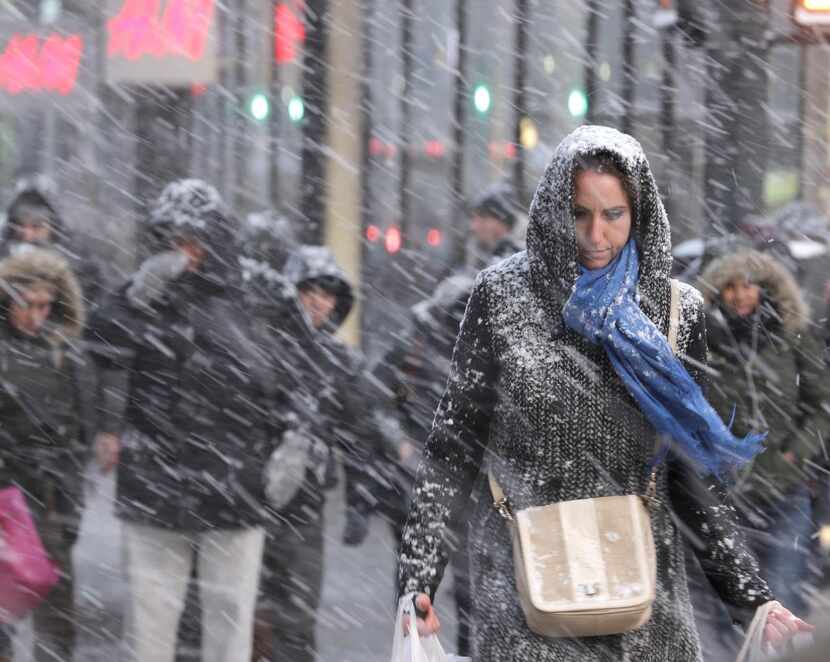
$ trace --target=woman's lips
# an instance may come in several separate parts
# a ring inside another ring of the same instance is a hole
[[[593,258],[602,257],[606,255],[610,252],[610,249],[604,249],[600,250],[585,250],[581,251],[583,256],[589,258]]]

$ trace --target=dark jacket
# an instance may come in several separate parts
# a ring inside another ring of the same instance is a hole
[[[464,273],[458,273],[443,280],[430,298],[420,302],[411,308],[411,326],[377,364],[372,373],[386,386],[395,415],[399,418],[403,434],[419,447],[423,445],[431,429],[434,416],[449,375],[451,355],[465,307],[474,283],[474,276]]]
[[[64,516],[76,535],[82,509],[82,478],[94,422],[92,405],[85,399],[94,387],[91,368],[78,343],[85,313],[80,288],[66,261],[51,251],[33,250],[0,261],[0,378],[0,486],[18,484],[29,497],[29,506],[39,512],[46,508]],[[16,331],[5,317],[10,295],[8,287],[46,281],[56,290],[56,299],[44,333],[37,337],[31,337]]]
[[[157,299],[139,307],[130,295],[141,271],[103,304],[91,320],[88,336],[100,365],[107,373],[120,372],[128,376],[125,412],[104,411],[103,430],[122,434],[122,449],[118,472],[117,513],[122,519],[177,530],[246,527],[263,522],[263,468],[284,431],[286,410],[279,378],[282,368],[275,362],[272,340],[254,320],[248,307],[234,241],[231,217],[217,208],[207,212],[197,204],[193,213],[203,215],[194,230],[208,249],[208,258],[199,273],[186,273],[167,283]],[[158,229],[166,231],[180,220],[164,221]]]
[[[302,246],[290,256],[283,271],[284,278],[295,290],[313,282],[319,282],[337,295],[336,303],[328,325],[314,334],[316,347],[314,353],[297,356],[297,373],[308,384],[314,384],[319,410],[310,423],[310,431],[315,441],[304,487],[286,510],[295,512],[310,500],[320,503],[322,499],[321,487],[330,481],[333,458],[339,455],[345,469],[347,506],[363,511],[369,510],[369,464],[380,442],[367,395],[369,388],[366,382],[365,361],[360,353],[351,348],[335,335],[352,309],[354,298],[352,285],[328,249],[320,246]]]
[[[103,290],[100,269],[86,250],[75,241],[62,216],[47,194],[31,183],[25,183],[9,205],[6,214],[6,220],[0,239],[0,258],[15,254],[22,244],[16,240],[16,227],[22,218],[28,213],[34,212],[48,219],[52,231],[51,242],[38,247],[53,250],[67,260],[80,284],[86,308],[90,308],[97,303]]]
[[[725,602],[750,612],[771,595],[740,535],[734,510],[720,500],[725,490],[715,481],[702,482],[675,454],[658,470],[657,493],[662,506],[651,515],[657,562],[657,594],[650,621],[638,630],[619,635],[581,639],[546,639],[529,631],[516,594],[510,530],[493,506],[482,465],[485,459],[515,509],[577,499],[644,492],[648,479],[647,465],[656,448],[655,431],[627,392],[604,351],[564,327],[561,310],[578,275],[575,233],[571,203],[577,155],[608,153],[638,195],[632,202],[637,213],[632,232],[640,254],[639,290],[644,311],[665,334],[669,323],[671,254],[669,224],[643,150],[634,139],[607,127],[580,127],[560,144],[535,193],[525,251],[487,269],[478,276],[456,344],[447,389],[439,407],[413,493],[413,503],[402,542],[399,566],[401,592],[426,591],[434,596],[448,557],[444,538],[449,523],[464,513],[469,522],[475,629],[473,659],[483,662],[521,658],[541,662],[579,660],[589,662],[635,659],[645,662],[693,662],[702,658],[688,591],[681,524],[698,541],[697,552],[705,571]],[[681,286],[679,352],[702,363],[705,359],[703,300],[692,287]],[[468,507],[471,493],[476,507]]]
[[[811,472],[808,461],[820,455],[823,440],[830,434],[830,391],[820,343],[811,330],[808,307],[794,279],[786,269],[771,256],[753,251],[743,251],[714,260],[701,276],[700,286],[707,303],[707,327],[709,335],[710,365],[716,372],[710,380],[709,400],[727,422],[734,415],[733,432],[741,437],[753,430],[766,430],[765,450],[739,478],[737,489],[763,501],[784,499],[791,489],[807,480]],[[763,303],[749,319],[739,319],[720,304],[720,294],[728,283],[745,277],[761,287]],[[790,450],[798,460],[792,465],[782,455]]]

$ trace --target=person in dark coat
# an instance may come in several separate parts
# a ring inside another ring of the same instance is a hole
[[[85,300],[85,306],[91,310],[98,301],[102,290],[100,270],[93,260],[72,236],[56,206],[50,199],[49,192],[43,181],[37,178],[22,180],[18,183],[16,195],[9,205],[6,214],[6,220],[0,238],[0,257],[14,255],[31,247],[37,247],[54,250],[68,261],[80,284]]]
[[[413,306],[411,313],[411,327],[373,369],[374,377],[387,388],[387,406],[379,410],[380,415],[394,418],[391,424],[384,425],[385,433],[384,457],[380,458],[382,480],[378,481],[373,490],[377,501],[376,511],[389,521],[395,541],[400,541],[409,507],[409,497],[426,440],[430,432],[435,412],[448,379],[453,346],[474,281],[473,275],[458,273],[441,282],[431,297]],[[458,522],[453,525],[449,536],[450,562],[453,572],[453,592],[457,613],[457,655],[466,656],[470,651],[471,601],[466,523]]]
[[[759,451],[758,438],[735,439],[702,396],[697,382],[706,354],[702,297],[692,287],[680,284],[676,358],[667,339],[671,304],[669,224],[643,149],[633,138],[608,127],[582,126],[561,142],[537,189],[530,212],[526,250],[483,271],[477,278],[455,347],[450,376],[417,477],[399,557],[399,588],[402,602],[414,599],[426,616],[416,623],[424,635],[440,627],[432,602],[446,563],[445,530],[463,513],[470,523],[473,599],[473,657],[477,662],[641,660],[645,662],[697,662],[702,657],[687,587],[680,521],[702,544],[695,548],[710,580],[738,618],[750,618],[757,607],[773,598],[743,538],[718,478],[736,457],[746,458]],[[657,427],[669,440],[667,459],[656,464],[656,496],[661,505],[650,513],[656,552],[656,597],[648,623],[624,634],[587,638],[546,638],[533,633],[527,625],[516,590],[510,529],[491,498],[486,474],[493,473],[514,510],[575,499],[645,493],[657,445]],[[780,607],[765,625],[769,643],[807,626]],[[699,427],[689,429],[677,423],[689,406]],[[616,369],[609,354],[624,351],[631,361]],[[667,368],[659,373],[647,368],[651,351]],[[648,417],[640,407],[648,396],[660,398]],[[679,397],[664,398],[659,390],[668,380]],[[638,342],[650,349],[648,357],[640,354]]]
[[[246,306],[232,219],[216,190],[205,182],[191,179],[173,182],[165,188],[151,210],[149,234],[156,248],[125,286],[108,299],[93,316],[88,333],[89,344],[107,376],[111,396],[126,387],[126,402],[113,398],[102,398],[102,424],[95,448],[103,470],[118,464],[116,515],[122,520],[129,592],[127,603],[127,643],[130,659],[142,662],[173,662],[176,632],[193,563],[197,562],[204,635],[202,660],[228,662],[250,658],[252,627],[264,538],[266,480],[263,471],[285,432],[287,412],[268,338],[258,331]],[[108,376],[112,374],[128,377],[124,387]]]
[[[85,317],[85,308],[79,284],[66,261],[54,252],[32,249],[0,261],[0,489],[13,485],[21,488],[47,552],[60,569],[60,580],[33,615],[36,661],[70,659],[74,648],[75,622],[71,552],[78,535],[83,504],[83,474],[88,455],[92,412],[84,397],[94,386],[89,365],[78,343]],[[5,650],[0,648],[0,658],[11,660],[10,640],[5,636]]]
[[[315,626],[322,588],[324,540],[324,509],[327,490],[334,488],[334,460],[341,457],[346,479],[346,524],[342,538],[346,545],[361,545],[368,532],[368,515],[372,505],[367,470],[379,441],[367,399],[362,357],[334,335],[350,313],[354,299],[352,286],[328,249],[320,246],[302,246],[289,257],[280,278],[270,275],[276,298],[282,299],[285,286],[291,286],[310,327],[315,330],[316,352],[288,351],[285,356],[291,372],[317,394],[316,411],[307,410],[296,431],[285,444],[280,455],[282,470],[300,480],[281,482],[281,489],[268,496],[277,516],[269,523],[260,592],[254,660],[290,660],[294,662],[310,662],[316,658]],[[284,320],[275,321],[271,326],[275,333],[283,333]]]
[[[815,473],[810,462],[822,459],[822,441],[830,435],[830,385],[822,359],[822,348],[811,327],[808,306],[795,280],[785,266],[769,255],[746,249],[714,260],[702,274],[699,287],[704,292],[711,368],[715,370],[709,392],[709,399],[725,420],[734,419],[732,428],[738,436],[753,428],[767,430],[766,451],[738,476],[734,490],[747,519],[750,536],[775,596],[803,616],[808,611],[803,584],[807,576],[810,542],[814,533],[811,485]]]

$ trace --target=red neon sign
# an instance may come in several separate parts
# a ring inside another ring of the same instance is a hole
[[[304,43],[306,35],[305,26],[302,20],[298,15],[302,13],[302,2],[295,3],[294,8],[285,2],[281,2],[276,5],[274,13],[274,55],[276,63],[281,64],[295,61],[298,49]]]
[[[47,91],[67,95],[72,92],[76,84],[80,62],[84,48],[83,39],[78,35],[63,36],[58,34],[53,34],[44,39],[36,35],[14,34],[0,56],[0,88],[14,95],[29,91]]]
[[[144,56],[162,57],[169,56],[180,56],[196,61],[201,59],[204,55],[215,10],[215,0],[169,0],[162,13],[162,0],[125,0],[116,16],[108,21],[109,40],[108,45],[108,57],[120,56],[132,62]]]

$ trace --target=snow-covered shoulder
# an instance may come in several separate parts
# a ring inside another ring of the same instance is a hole
[[[702,294],[698,289],[691,285],[681,281],[677,281],[680,299],[680,322],[678,332],[678,336],[679,346],[684,349],[689,345],[693,335],[699,327],[701,318],[704,314],[704,299]]]

